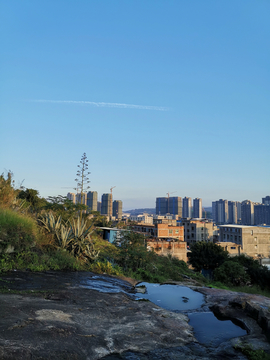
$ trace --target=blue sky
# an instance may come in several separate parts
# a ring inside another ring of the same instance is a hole
[[[41,196],[64,195],[75,186],[76,169],[82,155],[85,151],[89,161],[91,189],[98,191],[99,198],[113,186],[114,199],[122,199],[124,209],[155,206],[155,198],[175,191],[174,196],[202,197],[204,207],[219,199],[259,201],[270,192],[270,137],[270,2],[266,0],[218,0],[148,0],[86,0],[16,1],[2,0],[0,7],[1,74],[0,79],[0,171],[12,170],[17,184],[24,180],[23,186],[39,190]]]

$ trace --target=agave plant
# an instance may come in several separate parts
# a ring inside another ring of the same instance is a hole
[[[58,231],[56,232],[56,236],[58,241],[59,247],[63,249],[69,249],[74,237],[73,238],[73,233],[71,227],[61,224],[60,231]]]
[[[55,219],[53,214],[51,213],[45,213],[45,214],[40,217],[42,218],[39,218],[39,221],[43,226],[49,233],[55,234],[59,232],[61,228],[61,223],[62,219],[60,215],[57,220]]]
[[[90,235],[93,231],[92,227],[93,225],[92,223],[88,228],[86,223],[83,218],[82,221],[79,217],[76,222],[74,219],[71,227],[73,235],[72,247],[72,251],[76,257],[82,259],[86,261],[89,259],[94,260],[98,257],[100,251],[96,251],[92,242]]]
[[[76,222],[73,218],[73,222],[71,223],[70,223],[73,234],[75,241],[79,241],[84,239],[93,232],[92,226],[94,225],[92,223],[88,228],[85,220],[78,217]]]

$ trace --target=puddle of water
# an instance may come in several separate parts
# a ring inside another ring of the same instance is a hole
[[[173,311],[180,311],[191,310],[196,309],[202,306],[204,302],[204,297],[201,293],[194,291],[189,288],[184,286],[164,284],[165,285],[147,283],[143,282],[138,285],[139,286],[145,285],[147,289],[145,294],[137,294],[138,298],[142,298],[147,299],[159,306],[165,309]]]
[[[194,328],[194,333],[197,340],[201,343],[213,347],[217,346],[223,342],[233,338],[246,335],[247,331],[236,325],[232,321],[228,320],[218,320],[212,312],[204,312],[202,313],[189,313],[188,316],[190,320],[189,324]]]

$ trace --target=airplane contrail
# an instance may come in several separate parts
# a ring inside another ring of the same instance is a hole
[[[115,103],[98,102],[84,101],[64,100],[45,100],[39,99],[41,100],[29,100],[32,102],[53,103],[63,103],[78,104],[82,104],[100,107],[122,108],[131,109],[152,110],[161,111],[168,111],[171,109],[167,107],[152,106],[138,105],[131,104]]]

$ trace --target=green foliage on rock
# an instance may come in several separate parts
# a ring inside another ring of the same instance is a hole
[[[224,263],[224,261],[228,260],[228,252],[224,251],[223,248],[211,242],[205,242],[201,241],[196,243],[191,247],[191,251],[188,255],[188,261],[196,271],[201,271],[202,269],[207,270],[213,270],[217,268]]]
[[[241,344],[236,344],[234,347],[235,349],[240,351],[246,356],[248,360],[270,360],[270,354],[265,352],[263,349],[253,349],[253,347],[247,344],[243,344],[239,343]]]

